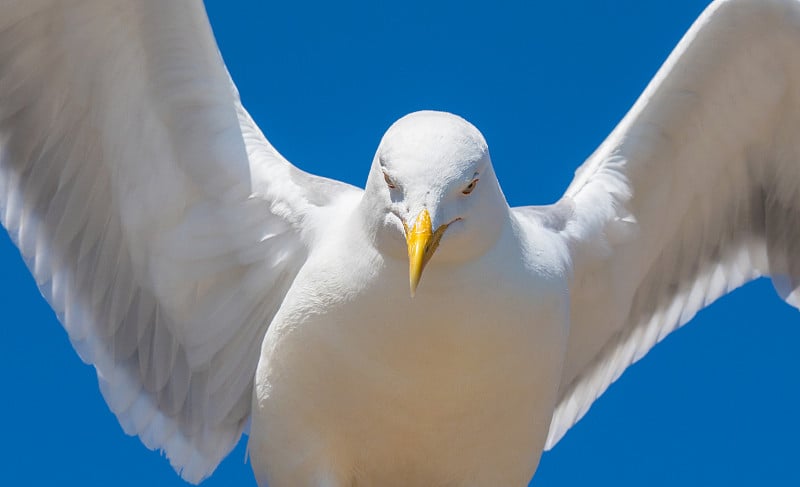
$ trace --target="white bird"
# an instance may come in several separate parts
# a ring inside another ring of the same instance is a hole
[[[780,295],[796,307],[800,262],[798,127],[800,5],[795,1],[731,0],[712,4],[690,30],[625,119],[579,171],[561,201],[549,207],[508,208],[493,172],[487,146],[478,130],[453,114],[418,112],[396,122],[381,141],[364,191],[299,171],[274,151],[242,107],[219,56],[201,3],[171,2],[18,0],[0,6],[0,216],[82,358],[96,366],[103,395],[125,429],[151,448],[163,449],[184,478],[195,483],[211,473],[251,421],[250,452],[257,479],[274,487],[312,485],[525,485],[535,471],[542,448],[553,446],[625,368],[714,299],[758,276],[771,275]]]

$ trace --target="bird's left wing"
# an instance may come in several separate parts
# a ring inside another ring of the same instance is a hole
[[[0,219],[20,249],[41,290],[57,314],[82,359],[95,366],[103,395],[127,433],[138,435],[148,447],[162,449],[186,480],[197,482],[210,473],[236,443],[249,417],[254,376],[262,337],[327,218],[326,212],[361,192],[349,186],[301,172],[279,156],[242,108],[222,62],[201,1],[195,0],[5,0],[0,3]]]
[[[557,407],[551,424],[547,447],[551,448],[620,374],[673,330],[690,320],[700,309],[739,286],[761,275],[770,275],[780,295],[792,305],[800,306],[800,54],[800,3],[796,0],[729,0],[714,2],[691,28],[620,125],[578,171],[562,200],[551,208],[515,210],[520,218],[534,219],[564,237],[572,254],[571,318],[567,353]]]

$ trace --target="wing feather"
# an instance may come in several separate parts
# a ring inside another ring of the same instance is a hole
[[[800,3],[795,0],[722,0],[713,3],[694,24],[620,125],[578,171],[564,198],[575,210],[561,233],[572,249],[573,271],[570,336],[559,401],[552,421],[547,445],[550,449],[623,371],[665,337],[719,297],[760,276],[769,274],[781,296],[796,307],[800,283],[800,112]]]
[[[127,434],[138,435],[147,447],[162,449],[185,479],[196,483],[209,474],[236,443],[248,421],[253,381],[261,340],[321,226],[318,214],[361,194],[347,185],[306,174],[290,165],[268,142],[241,105],[219,55],[202,3],[191,0],[8,0],[0,5],[0,217],[83,360],[95,365],[102,394]]]

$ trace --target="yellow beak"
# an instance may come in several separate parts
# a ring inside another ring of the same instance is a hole
[[[433,232],[430,215],[427,209],[423,209],[418,216],[413,226],[409,229],[407,225],[405,226],[408,249],[409,263],[409,273],[410,291],[411,297],[414,297],[423,271],[438,246],[444,232],[447,228],[448,224],[442,225]]]

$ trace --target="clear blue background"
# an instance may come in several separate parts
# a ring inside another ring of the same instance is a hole
[[[305,170],[362,185],[379,138],[393,120],[416,109],[437,109],[455,112],[472,121],[486,135],[501,182],[511,205],[542,204],[556,200],[571,179],[573,171],[609,133],[704,6],[706,1],[534,2],[402,1],[382,5],[372,2],[270,2],[208,1],[209,13],[224,56],[246,104],[270,140],[290,160]],[[631,368],[552,452],[544,454],[533,486],[613,485],[617,486],[800,485],[798,462],[800,432],[797,349],[800,344],[799,315],[776,297],[767,281],[760,281],[722,300],[666,340],[638,364]],[[158,453],[146,450],[135,438],[125,436],[99,394],[93,369],[80,362],[51,311],[41,298],[16,251],[3,232],[0,242],[0,361],[2,432],[0,443],[0,485],[163,486],[184,485]],[[208,482],[208,486],[255,486],[242,442]]]

